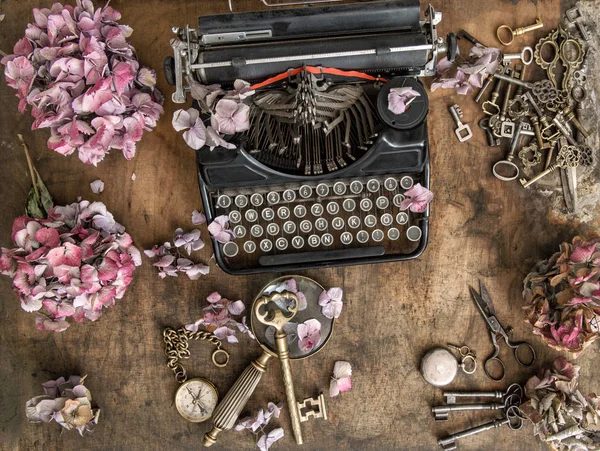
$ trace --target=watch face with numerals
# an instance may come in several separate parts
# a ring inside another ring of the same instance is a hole
[[[212,413],[218,402],[218,394],[216,389],[212,383],[202,378],[195,378],[187,381],[182,384],[177,391],[175,399],[176,408],[181,415],[187,420],[191,422],[202,422],[207,420],[211,417]]]

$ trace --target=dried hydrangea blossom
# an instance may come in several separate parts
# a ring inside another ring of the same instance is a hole
[[[417,183],[403,194],[407,197],[401,202],[400,209],[403,210],[409,210],[416,213],[421,213],[425,212],[429,204],[433,199],[433,193],[419,183]]]
[[[600,399],[594,394],[582,395],[578,388],[578,383],[580,367],[568,362],[566,358],[558,357],[551,366],[541,369],[537,375],[529,379],[525,386],[525,395],[529,400],[520,407],[523,412],[534,424],[534,433],[542,440],[550,444],[552,449],[561,451],[580,450],[595,450],[600,449]]]
[[[421,95],[418,91],[416,91],[409,87],[402,87],[398,88],[392,88],[388,96],[388,109],[393,113],[397,115],[404,113],[410,105],[411,102],[417,97]]]
[[[314,319],[309,319],[302,323],[299,323],[297,327],[298,342],[298,346],[301,352],[306,353],[310,352],[320,344],[322,338],[321,333],[322,324],[318,320],[313,318]]]
[[[102,315],[103,309],[114,305],[116,300],[122,298],[132,280],[135,267],[141,265],[141,256],[131,237],[101,202],[89,202],[85,200],[65,206],[56,206],[50,209],[46,219],[25,216],[14,219],[12,233],[12,239],[16,247],[12,249],[2,248],[0,258],[0,273],[13,278],[13,288],[26,312],[36,312],[36,327],[41,330],[63,331],[69,326],[68,317],[72,317],[78,323],[87,320],[95,321]]]
[[[524,309],[527,316],[526,320],[533,328],[534,333],[540,336],[550,347],[562,351],[570,351],[575,358],[590,344],[600,337],[599,325],[600,321],[600,246],[598,238],[585,239],[577,236],[573,238],[572,243],[563,242],[560,246],[560,251],[548,259],[538,262],[524,280]]]
[[[111,149],[120,149],[127,160],[135,155],[137,142],[141,140],[144,131],[152,131],[162,113],[163,95],[155,88],[156,78],[154,71],[139,64],[135,50],[127,40],[133,32],[132,27],[118,24],[121,14],[108,5],[95,9],[91,0],[76,0],[76,6],[54,3],[51,9],[33,9],[34,21],[27,26],[24,37],[14,45],[13,54],[5,56],[0,62],[5,65],[5,76],[7,84],[14,89],[19,100],[19,111],[23,114],[28,104],[35,119],[31,129],[50,128],[51,135],[47,142],[48,148],[64,155],[70,155],[77,150],[79,158],[84,163],[97,165]]]
[[[337,286],[326,291],[323,291],[319,297],[318,302],[322,309],[322,314],[326,317],[330,319],[337,319],[340,315],[342,310],[343,304],[342,300],[343,294],[343,290]]]
[[[281,428],[276,428],[267,433],[264,430],[274,416],[274,418],[279,418],[283,406],[283,402],[276,404],[272,402],[269,402],[266,410],[262,408],[252,416],[245,417],[237,422],[239,423],[234,427],[235,431],[242,431],[247,430],[253,433],[257,439],[257,447],[262,451],[267,451],[273,443],[280,439],[284,436],[284,430]]]
[[[330,393],[330,397],[336,397],[342,392],[349,391],[352,387],[352,383],[351,379],[352,371],[351,364],[346,361],[337,361],[334,365],[333,376],[331,377],[329,395]]]
[[[217,217],[209,224],[208,229],[214,239],[218,242],[223,244],[235,239],[235,234],[229,228],[229,217],[225,215],[222,215]]]
[[[82,435],[93,432],[99,420],[100,409],[92,407],[92,396],[90,392],[83,384],[85,377],[71,376],[66,381],[64,377],[42,383],[46,395],[35,397],[27,401],[25,408],[28,421],[35,423],[55,421],[67,430],[75,429]]]
[[[238,316],[242,314],[245,309],[245,305],[241,300],[233,301],[223,298],[218,292],[214,292],[207,297],[209,305],[203,309],[205,313],[195,322],[184,327],[191,332],[198,332],[200,325],[206,330],[212,333],[222,340],[226,340],[230,343],[237,343],[238,341],[236,334],[237,331],[248,334],[253,340],[255,338],[251,331],[247,326],[245,315],[239,323],[233,316]]]

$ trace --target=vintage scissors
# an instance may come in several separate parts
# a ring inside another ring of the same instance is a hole
[[[499,322],[489,294],[483,283],[480,281],[480,294],[470,287],[471,294],[477,306],[485,320],[490,331],[490,335],[495,351],[484,363],[484,371],[487,376],[494,381],[502,381],[505,375],[505,367],[504,363],[498,356],[500,348],[498,342],[499,338],[503,338],[506,345],[513,349],[515,358],[518,364],[522,366],[529,367],[535,362],[536,356],[534,348],[528,342],[520,342],[514,343],[510,341],[507,332]],[[530,361],[520,359],[519,353],[531,354]],[[491,371],[501,375],[497,378],[491,375]]]

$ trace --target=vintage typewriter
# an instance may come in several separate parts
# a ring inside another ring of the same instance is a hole
[[[393,0],[266,10],[199,17],[198,28],[174,28],[177,38],[171,41],[175,56],[165,58],[165,75],[176,90],[171,99],[178,103],[186,102],[186,77],[193,76],[199,83],[229,86],[238,78],[250,82],[256,93],[249,98],[251,126],[248,131],[228,138],[237,148],[199,149],[197,156],[200,189],[208,222],[220,215],[228,215],[236,240],[223,245],[213,240],[216,262],[228,273],[239,274],[385,262],[413,259],[422,254],[427,244],[429,210],[419,215],[400,208],[406,190],[418,183],[428,188],[430,171],[427,126],[428,97],[418,77],[434,75],[439,53],[446,53],[451,60],[456,54],[456,37],[438,38],[436,28],[442,15],[429,6],[420,20],[420,0]],[[410,87],[419,92],[404,114],[394,115],[388,108],[388,93],[396,87]]]

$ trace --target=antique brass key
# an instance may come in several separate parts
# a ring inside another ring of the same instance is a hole
[[[552,172],[559,168],[576,168],[579,164],[580,156],[580,152],[578,148],[571,145],[562,146],[557,156],[557,161],[547,169],[534,177],[530,180],[520,179],[521,184],[526,188]]]
[[[515,37],[523,34],[543,27],[543,23],[538,17],[535,24],[528,26],[524,27],[520,27],[514,30],[513,30],[507,25],[501,25],[497,30],[496,34],[499,41],[504,45],[508,46],[513,42]],[[506,41],[502,39],[501,35],[502,30],[506,30],[510,36],[510,40]]]

